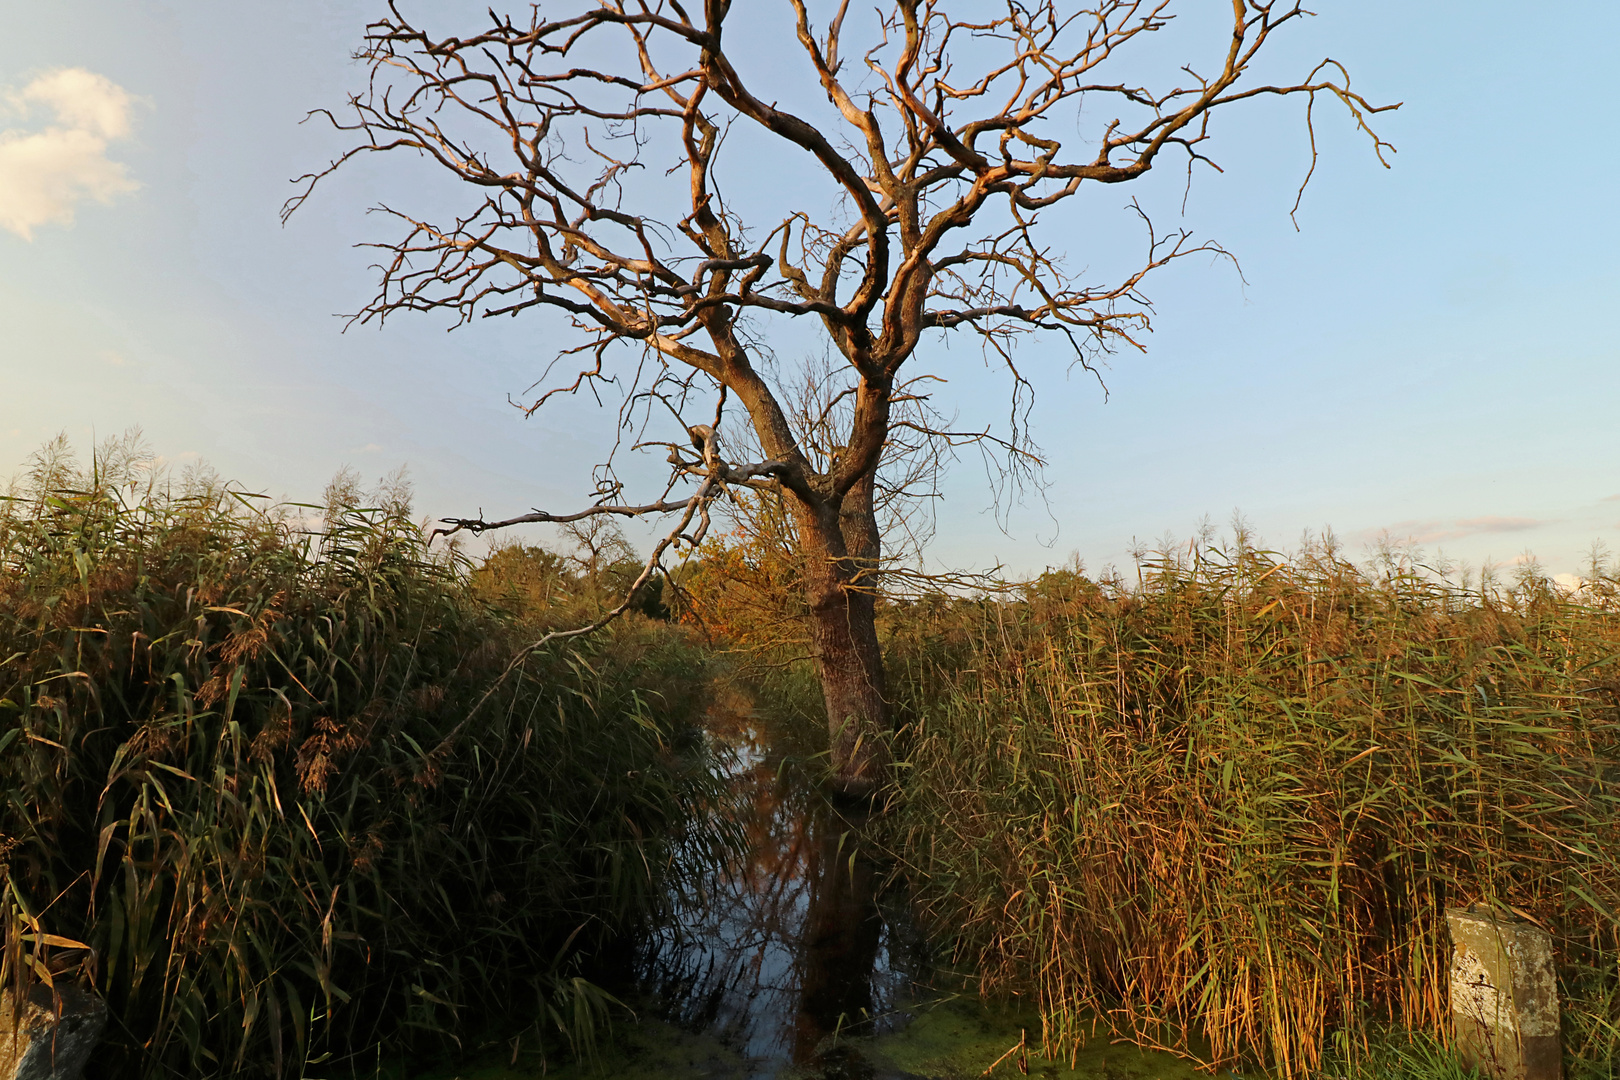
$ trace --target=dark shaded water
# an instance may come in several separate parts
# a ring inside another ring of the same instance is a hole
[[[673,897],[673,917],[650,930],[619,969],[629,986],[609,981],[635,1005],[636,1019],[617,1019],[590,1058],[558,1061],[518,1038],[497,1049],[494,1043],[431,1075],[437,1080],[810,1080],[953,1080],[1026,1074],[1049,1080],[1208,1080],[1188,1061],[1115,1043],[1105,1030],[1060,1062],[1037,1057],[1041,1018],[1028,1008],[983,1004],[973,997],[930,989],[926,946],[912,919],[903,887],[884,890],[885,868],[867,835],[871,824],[859,808],[836,805],[823,793],[813,749],[739,699],[722,702],[710,711],[707,737],[732,797],[718,812],[737,832],[736,857],[718,864],[706,847],[683,850],[690,890]]]
[[[903,889],[881,890],[885,872],[865,837],[870,822],[864,808],[834,804],[816,781],[814,765],[791,752],[788,739],[739,700],[710,714],[709,736],[734,798],[729,810],[745,841],[746,853],[731,866],[702,866],[699,887],[675,899],[676,918],[650,935],[638,958],[639,981],[665,1017],[689,1031],[711,1034],[748,1059],[755,1076],[770,1077],[793,1065],[851,1073],[847,1046],[833,1051],[834,1037],[883,1033],[904,1024],[908,989],[925,964],[923,944],[910,919]]]

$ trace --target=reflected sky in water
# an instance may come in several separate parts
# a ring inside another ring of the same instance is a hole
[[[728,780],[731,799],[726,811],[742,834],[744,852],[728,865],[708,865],[691,878],[699,884],[676,898],[672,922],[654,930],[637,960],[642,987],[662,1004],[665,1015],[688,1029],[714,1034],[756,1063],[756,1076],[773,1076],[786,1065],[817,1063],[831,1035],[882,1032],[902,1023],[904,994],[923,961],[923,945],[908,917],[902,890],[879,895],[884,870],[860,841],[866,823],[864,810],[831,805],[802,761],[781,751],[770,725],[742,702],[727,702],[710,713],[709,735],[717,764]],[[694,850],[681,857],[708,859]]]

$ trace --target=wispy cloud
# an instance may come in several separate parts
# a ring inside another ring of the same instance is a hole
[[[0,226],[31,242],[35,228],[49,223],[71,225],[76,205],[88,199],[107,205],[117,196],[135,191],[140,185],[129,176],[127,166],[106,157],[109,142],[129,137],[134,100],[128,92],[103,76],[81,68],[65,68],[43,74],[18,91],[4,92],[4,101],[12,113],[24,119],[46,111],[54,121],[37,130],[12,126],[0,131]]]
[[[1377,531],[1383,535],[1420,544],[1430,544],[1456,540],[1475,535],[1513,533],[1536,528],[1548,522],[1534,518],[1487,515],[1467,519],[1407,521],[1394,524]]]

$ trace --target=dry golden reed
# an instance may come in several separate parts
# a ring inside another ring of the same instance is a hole
[[[1453,585],[1399,557],[1362,570],[1321,545],[1289,558],[1239,543],[1225,549],[1207,543],[1143,559],[1138,583],[1088,580],[1076,571],[1048,572],[1015,602],[930,600],[891,613],[891,655],[914,712],[894,842],[930,917],[989,990],[1038,996],[1048,1048],[1061,1052],[1087,1038],[1096,1017],[1134,1039],[1219,1063],[1257,1059],[1286,1077],[1318,1068],[1324,1049],[1352,1057],[1378,1023],[1448,1036],[1446,906],[1480,902],[1507,907],[1553,931],[1559,949],[1571,1062],[1606,1060],[1614,1048],[1620,883],[1620,611],[1613,582],[1599,574],[1573,597],[1531,572],[1511,587]]]

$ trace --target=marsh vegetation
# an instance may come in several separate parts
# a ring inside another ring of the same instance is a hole
[[[1121,1056],[1119,1038],[1196,1065],[1294,1076],[1449,1075],[1446,906],[1491,903],[1546,926],[1557,942],[1570,1076],[1609,1076],[1619,1016],[1620,581],[1598,564],[1573,594],[1529,570],[1511,583],[1449,579],[1393,551],[1363,567],[1327,543],[1281,555],[1238,535],[1142,555],[1130,579],[1066,568],[1003,592],[878,597],[879,626],[893,676],[895,779],[875,808],[831,800],[819,688],[795,620],[794,549],[762,517],[636,600],[635,611],[604,634],[527,654],[525,643],[617,604],[639,565],[621,536],[593,527],[559,549],[508,545],[472,561],[451,545],[428,546],[401,481],[368,491],[341,475],[318,505],[274,504],[202,474],[161,476],[132,443],[112,441],[81,469],[61,443],[37,454],[0,511],[0,721],[6,986],[68,981],[100,991],[116,1017],[99,1063],[105,1076],[373,1076],[499,1056],[489,1075],[626,1064],[653,1043],[738,1070],[875,1067],[952,1074],[1016,1026],[1019,1060],[1098,1077],[1172,1067]]]
[[[528,661],[502,680],[511,656],[544,625],[594,601],[596,586],[555,557],[510,550],[474,569],[452,551],[429,551],[399,483],[368,494],[341,476],[323,506],[274,506],[203,475],[162,478],[132,445],[110,443],[82,470],[60,443],[42,451],[0,515],[0,767],[6,878],[4,980],[83,980],[109,1000],[115,1020],[98,1066],[106,1076],[346,1075],[372,1072],[382,1060],[452,1048],[472,1029],[518,1013],[576,1041],[589,1039],[609,1000],[582,974],[595,948],[663,902],[670,844],[713,790],[708,772],[678,750],[702,685],[705,660],[662,622],[632,618],[609,635]]]
[[[1393,551],[1369,569],[1326,543],[1289,555],[1261,550],[1240,533],[1225,545],[1206,540],[1141,557],[1132,579],[1091,580],[1074,570],[1049,572],[1007,601],[924,600],[894,611],[889,648],[913,695],[892,844],[923,898],[921,911],[988,991],[1025,992],[1039,1000],[1047,1047],[1063,1052],[1084,1043],[1097,1016],[1134,1040],[1223,1063],[1250,1062],[1289,1076],[1312,1075],[1328,1057],[1353,1063],[1396,1031],[1448,1036],[1446,906],[1485,902],[1550,929],[1560,952],[1565,1035],[1572,1070],[1606,1075],[1615,1049],[1620,879],[1620,614],[1615,577],[1598,567],[1574,596],[1529,570],[1513,583],[1453,583]]]

